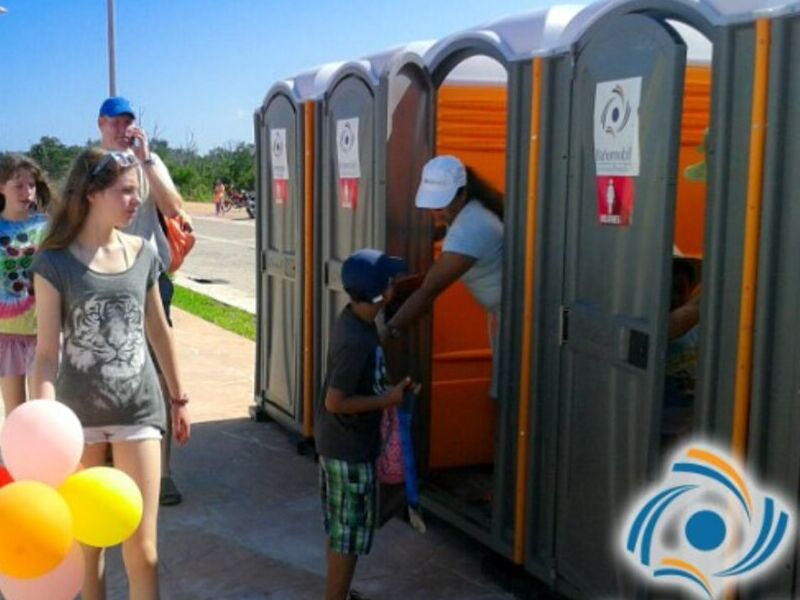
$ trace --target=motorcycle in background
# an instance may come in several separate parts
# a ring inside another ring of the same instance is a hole
[[[223,197],[220,204],[220,209],[223,214],[228,212],[233,208],[244,208],[250,218],[255,218],[255,196],[254,192],[249,192],[240,190],[230,189]]]

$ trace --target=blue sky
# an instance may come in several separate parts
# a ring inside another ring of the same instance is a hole
[[[448,34],[499,17],[552,4],[545,0],[154,0],[116,0],[117,92],[130,98],[148,131],[154,129],[174,146],[185,146],[192,138],[201,152],[232,141],[252,141],[252,114],[273,82],[325,62],[356,58],[406,42],[441,38]],[[96,113],[108,90],[106,0],[0,0],[8,12],[0,17],[0,150],[26,150],[43,135],[53,135],[66,144],[80,144],[97,136]]]

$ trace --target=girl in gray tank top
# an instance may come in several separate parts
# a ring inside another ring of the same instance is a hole
[[[190,435],[188,399],[181,384],[171,334],[165,318],[157,284],[161,262],[150,244],[119,231],[131,223],[141,203],[136,159],[132,154],[88,149],[75,160],[49,230],[32,265],[38,319],[37,350],[32,377],[32,397],[61,400],[77,414],[84,428],[86,443],[82,463],[85,467],[104,465],[108,443],[112,446],[115,465],[132,476],[142,493],[144,502],[142,522],[135,534],[124,543],[131,597],[158,598],[156,535],[161,459],[161,436],[170,417],[176,442],[185,444]],[[85,597],[103,597],[102,549],[86,547]],[[147,345],[149,339],[165,376],[170,397],[170,415],[166,415],[161,392]]]

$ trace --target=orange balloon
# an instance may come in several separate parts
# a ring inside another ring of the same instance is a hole
[[[0,574],[22,579],[36,578],[51,571],[65,559],[73,543],[73,519],[68,505],[56,490],[46,484],[35,481],[18,481],[0,488]]]

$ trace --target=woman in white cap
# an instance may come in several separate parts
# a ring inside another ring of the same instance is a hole
[[[431,211],[437,226],[448,226],[442,253],[427,273],[421,285],[398,310],[381,331],[383,341],[399,337],[402,329],[416,320],[431,308],[433,301],[452,284],[461,279],[474,297],[489,313],[490,337],[494,354],[494,363],[491,396],[497,398],[497,340],[501,303],[503,240],[503,200],[501,194],[481,179],[454,156],[443,155],[432,159],[424,166],[415,201],[417,207]]]

